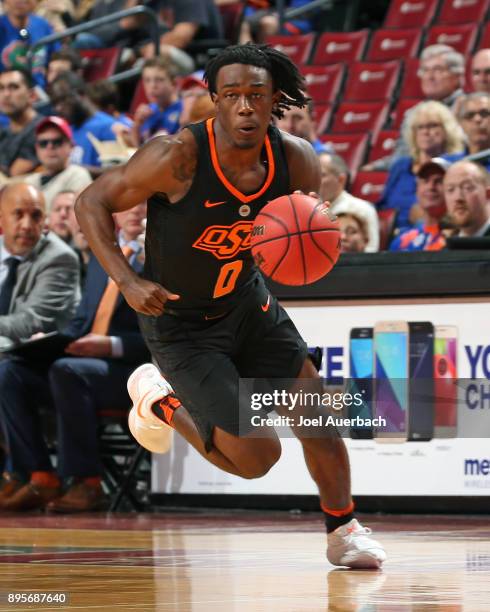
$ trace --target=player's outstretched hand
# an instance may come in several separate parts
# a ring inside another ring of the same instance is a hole
[[[168,300],[177,300],[181,297],[167,290],[159,284],[144,279],[138,278],[137,280],[133,280],[127,285],[120,288],[121,292],[130,306],[136,311],[147,315],[158,316],[163,313],[165,304]]]

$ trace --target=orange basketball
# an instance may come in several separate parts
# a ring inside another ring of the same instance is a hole
[[[286,285],[305,285],[315,282],[327,274],[337,262],[340,252],[340,231],[338,222],[334,220],[327,206],[313,197],[297,193],[279,197],[269,202],[260,211],[255,220],[251,238],[251,248],[255,262],[266,276],[279,283]]]

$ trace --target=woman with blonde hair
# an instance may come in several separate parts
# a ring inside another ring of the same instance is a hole
[[[385,187],[381,198],[377,204],[377,209],[393,208],[398,211],[396,227],[401,228],[410,226],[410,209],[416,201],[416,174],[423,164],[433,158],[446,154],[456,153],[464,150],[464,134],[454,115],[445,105],[436,101],[427,101],[417,104],[411,111],[405,126],[403,135],[409,147],[410,156],[402,157],[397,160],[390,169]]]

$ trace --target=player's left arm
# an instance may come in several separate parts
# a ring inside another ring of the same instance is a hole
[[[318,157],[310,143],[303,139],[284,132],[281,132],[288,165],[290,180],[290,193],[299,190],[307,194],[311,192],[319,193],[321,181],[321,169]]]

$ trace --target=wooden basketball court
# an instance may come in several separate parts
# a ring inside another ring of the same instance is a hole
[[[291,515],[286,513],[223,512],[211,514],[183,513],[179,514],[60,517],[37,515],[0,517],[0,591],[3,595],[0,610],[87,610],[124,611],[156,610],[245,612],[280,611],[390,612],[413,611],[468,612],[490,610],[490,525],[487,517],[417,517],[411,516],[361,517],[386,548],[389,558],[383,571],[357,571],[332,568],[325,559],[325,538],[320,514]],[[66,592],[69,604],[7,604],[6,593],[47,592]]]

